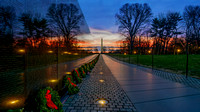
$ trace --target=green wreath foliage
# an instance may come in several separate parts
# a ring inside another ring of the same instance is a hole
[[[86,64],[85,64],[81,66],[86,74],[86,76],[88,71],[87,70]]]
[[[65,88],[67,88],[67,90],[69,95],[72,95],[78,93],[79,92],[79,89],[76,84],[74,83],[73,79],[71,75],[66,75],[64,78],[64,79],[63,79],[64,81],[63,81],[65,85]],[[70,79],[70,80],[69,79]],[[75,85],[74,85],[75,84]],[[76,86],[75,85],[76,85]]]
[[[82,79],[79,72],[79,74],[77,74],[76,70],[73,70],[72,73],[73,80],[77,83],[75,84],[78,84],[82,82]],[[77,69],[77,71],[78,71],[78,70]]]
[[[37,107],[36,107],[39,112],[63,112],[63,110],[62,106],[63,106],[60,100],[60,96],[59,96],[57,91],[54,91],[51,87],[47,87],[44,89],[40,89],[40,90],[37,95],[35,99],[36,103],[37,103]],[[45,96],[47,92],[47,90],[50,90],[50,93],[52,97],[51,98],[51,99],[53,102],[58,108],[59,109],[52,109],[48,107],[46,103],[47,103],[47,101],[45,97]]]
[[[78,67],[78,70],[82,78],[85,78],[86,77],[86,73],[83,68],[84,67],[80,67],[79,69]]]
[[[91,72],[91,68],[92,69],[89,64],[89,63],[86,64],[87,68],[87,71],[90,72]]]

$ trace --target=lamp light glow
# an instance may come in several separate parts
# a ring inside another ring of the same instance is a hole
[[[104,99],[98,99],[97,102],[97,104],[104,105],[108,103],[108,101]]]
[[[51,50],[49,50],[48,53],[53,53],[53,51]]]
[[[67,73],[64,73],[68,75],[72,73],[70,72],[66,72]]]
[[[67,54],[70,53],[66,51],[62,53]]]
[[[15,104],[19,102],[19,100],[15,100],[8,102],[11,104]]]
[[[59,80],[51,79],[53,80],[49,80],[49,82],[54,83],[58,81]]]
[[[102,83],[105,81],[103,80],[98,80]]]
[[[26,51],[23,49],[19,49],[18,52],[20,53],[24,53]]]
[[[74,53],[74,55],[78,55],[78,53]]]

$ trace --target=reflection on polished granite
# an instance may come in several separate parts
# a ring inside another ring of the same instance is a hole
[[[73,71],[71,70],[80,66],[85,63],[89,62],[89,61],[94,59],[97,55],[98,54],[94,54],[80,59],[68,62],[57,64],[50,65],[27,70],[18,72],[9,72],[4,74],[0,74],[5,77],[1,77],[0,88],[1,92],[0,93],[0,110],[3,108],[12,108],[23,107],[25,99],[26,99],[27,95],[33,90],[46,86],[50,86],[54,88],[58,83],[59,81],[63,76],[66,72]],[[13,101],[17,101],[17,105],[10,104],[10,102],[12,103]]]

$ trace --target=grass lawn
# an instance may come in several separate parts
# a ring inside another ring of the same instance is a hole
[[[154,55],[154,68],[155,68],[159,69],[176,73],[185,75],[186,71],[186,55]],[[189,55],[189,75],[192,76],[200,78],[200,55]],[[137,64],[137,63],[137,61],[139,65],[140,65],[148,67],[152,67],[152,56],[150,55],[138,55],[138,61],[137,60],[137,55],[130,55],[130,62],[133,64]],[[111,56],[122,61],[129,62],[129,55],[117,54],[108,54]]]

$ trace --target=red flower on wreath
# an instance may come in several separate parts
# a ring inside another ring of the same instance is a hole
[[[71,82],[71,78],[67,77],[69,78],[67,78],[71,85],[75,87],[77,86],[77,85]]]
[[[78,71],[75,69],[76,72],[79,78],[80,78]]]
[[[58,108],[53,102],[51,99],[51,97],[50,90],[47,90],[47,92],[45,96],[45,97],[47,101],[47,103],[46,103],[48,107],[54,109],[58,109]]]

